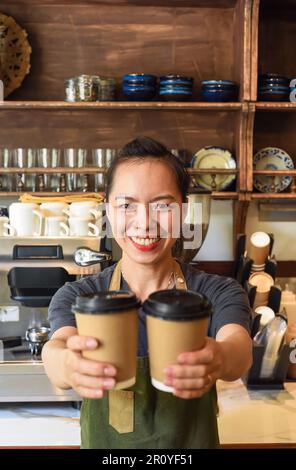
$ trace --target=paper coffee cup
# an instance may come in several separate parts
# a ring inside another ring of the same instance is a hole
[[[268,305],[269,295],[271,287],[274,285],[274,281],[272,277],[268,273],[262,272],[254,273],[250,276],[249,280],[249,284],[256,287],[256,296],[255,296],[253,308],[260,306]]]
[[[270,246],[270,238],[268,234],[264,232],[256,232],[251,235],[250,240],[248,254],[249,258],[252,259],[255,265],[260,265],[264,264],[269,254]]]
[[[134,385],[136,378],[137,341],[138,333],[138,310],[139,302],[135,296],[129,292],[117,291],[99,292],[95,295],[77,296],[75,303],[72,307],[72,311],[75,315],[79,335],[95,337],[99,343],[98,348],[94,350],[81,352],[83,357],[101,362],[109,363],[115,366],[117,370],[115,389],[122,389]]]
[[[144,302],[143,307],[147,320],[147,330],[151,380],[154,387],[162,391],[168,392],[172,392],[173,388],[164,384],[165,377],[164,370],[167,366],[177,363],[177,358],[182,352],[195,351],[204,347],[208,324],[208,317],[212,312],[211,305],[205,297],[197,293],[183,290],[173,289],[159,291],[150,295],[148,299]]]
[[[270,288],[274,285],[274,281],[272,277],[268,273],[262,272],[258,273],[255,273],[250,276],[249,281],[250,284],[257,287],[257,292],[261,293],[265,293],[270,291]]]

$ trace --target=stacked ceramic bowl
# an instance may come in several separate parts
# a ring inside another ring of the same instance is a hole
[[[123,77],[122,90],[123,93],[128,100],[137,101],[148,101],[153,99],[157,91],[157,77],[153,75],[143,74],[128,74]]]
[[[166,101],[184,101],[188,100],[192,97],[193,89],[193,77],[186,77],[178,75],[166,75],[160,77],[160,81],[159,92],[160,98]]]
[[[289,82],[291,81],[286,77],[282,76],[278,74],[274,74],[268,73],[269,74],[259,75],[258,86],[258,92],[259,100],[266,101],[286,101],[289,99],[290,91]]]
[[[201,91],[202,97],[205,101],[212,102],[227,102],[236,101],[238,98],[238,85],[234,81],[228,80],[207,80],[201,82]]]

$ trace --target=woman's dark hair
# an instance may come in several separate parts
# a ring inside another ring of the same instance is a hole
[[[105,190],[106,196],[106,200],[108,201],[112,186],[116,169],[121,163],[138,160],[142,161],[147,158],[152,158],[166,164],[172,171],[175,177],[177,185],[180,191],[182,197],[182,201],[186,203],[186,197],[189,189],[190,181],[190,177],[186,170],[182,161],[168,150],[164,145],[148,137],[139,137],[126,144],[112,162],[106,174],[106,186]]]

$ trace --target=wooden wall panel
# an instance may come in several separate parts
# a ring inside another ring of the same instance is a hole
[[[93,4],[97,5],[102,4],[111,6],[118,5],[137,5],[144,6],[142,5],[157,6],[182,6],[207,7],[211,6],[219,8],[224,7],[231,8],[235,6],[238,0],[42,0],[43,4],[53,5],[60,4],[70,5],[85,4]],[[40,4],[40,0],[11,0],[11,3],[16,4],[27,5]]]
[[[142,72],[158,74],[175,73],[190,75],[195,78],[197,92],[199,80],[216,78],[235,79],[235,50],[238,42],[234,40],[235,20],[235,9],[226,7],[216,8],[207,8],[151,6],[121,5],[113,6],[95,3],[65,4],[61,5],[54,2],[24,3],[4,1],[1,4],[1,11],[14,17],[19,24],[27,30],[33,51],[31,73],[25,80],[22,87],[12,95],[10,99],[39,100],[58,100],[64,98],[64,79],[82,73],[91,74],[112,75],[119,79],[124,74],[130,72]]]
[[[296,77],[295,66],[295,49],[296,27],[296,2],[287,0],[283,1],[279,1],[261,0],[260,4],[259,27],[259,73],[279,73],[291,77]]]
[[[119,110],[113,111],[109,110],[99,111],[90,110],[66,111],[56,111],[34,110],[29,112],[25,110],[2,110],[0,114],[0,147],[14,148],[19,147],[69,147],[98,148],[102,147],[113,148],[119,148],[129,140],[139,135],[146,135],[160,140],[172,148],[181,148],[188,149],[192,154],[205,145],[216,145],[223,146],[236,153],[236,140],[234,135],[238,113],[204,111],[200,113],[187,111],[160,111],[147,110],[139,111]]]

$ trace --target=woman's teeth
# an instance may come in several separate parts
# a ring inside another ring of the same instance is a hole
[[[157,242],[158,240],[158,238],[145,238],[131,237],[132,241],[137,244],[145,246],[147,246]]]

